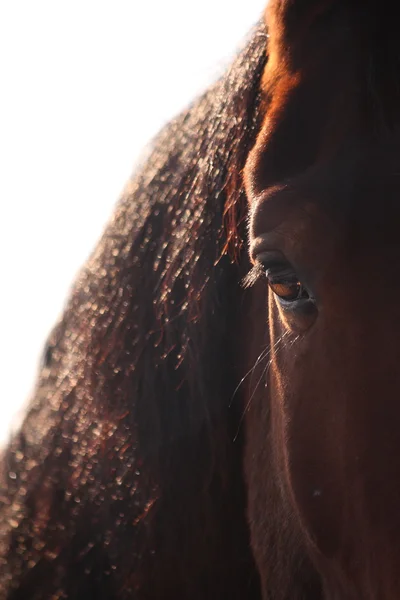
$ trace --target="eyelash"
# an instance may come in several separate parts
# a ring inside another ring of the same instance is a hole
[[[258,280],[266,277],[266,272],[265,268],[262,263],[257,261],[253,266],[247,275],[243,278],[242,283],[243,289],[248,289],[255,285]]]
[[[299,301],[310,300],[310,294],[297,277],[290,265],[280,262],[264,264],[258,260],[244,279],[242,283],[245,289],[252,287],[261,277],[266,278],[270,289],[283,306],[295,306]]]

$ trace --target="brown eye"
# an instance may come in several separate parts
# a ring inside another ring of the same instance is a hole
[[[304,291],[302,286],[299,281],[272,281],[268,279],[269,286],[275,295],[284,300],[289,301],[294,301],[304,297]]]
[[[266,269],[266,272],[268,284],[273,293],[281,300],[288,302],[294,302],[300,300],[309,298],[309,294],[297,277],[294,271],[290,268],[282,269]]]

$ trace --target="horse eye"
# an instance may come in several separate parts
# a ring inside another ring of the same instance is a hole
[[[270,288],[276,296],[287,301],[295,301],[300,297],[302,288],[301,283],[297,281],[295,282],[278,282],[268,281],[269,286]]]
[[[310,297],[302,284],[294,275],[289,277],[286,275],[278,276],[280,275],[273,275],[267,271],[267,279],[269,287],[278,298],[287,302],[294,302],[301,299],[306,299]]]

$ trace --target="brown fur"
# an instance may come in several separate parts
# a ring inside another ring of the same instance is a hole
[[[246,460],[252,544],[262,581],[263,598],[277,600],[303,598],[333,600],[396,600],[400,584],[400,480],[399,439],[400,411],[397,397],[400,386],[397,353],[399,330],[397,314],[400,285],[394,273],[400,261],[400,247],[397,231],[400,215],[398,166],[400,157],[399,104],[394,108],[400,74],[398,35],[390,21],[394,18],[384,3],[271,1],[267,12],[269,60],[262,79],[264,122],[246,165],[246,188],[250,205],[250,252],[255,262],[263,247],[281,251],[315,296],[315,306],[308,315],[286,310],[270,292],[267,312],[258,309],[258,319],[251,337],[255,359],[266,345],[272,346],[267,360],[257,368],[267,379],[267,387],[259,386],[251,402],[246,421],[247,441]],[[266,297],[267,289],[258,282],[253,289],[255,296]],[[268,322],[268,336],[259,325]],[[383,59],[382,46],[392,51]]]

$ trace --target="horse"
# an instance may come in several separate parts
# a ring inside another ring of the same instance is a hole
[[[9,600],[75,599],[117,599],[394,600],[400,588],[400,472],[397,344],[399,285],[395,272],[400,258],[398,189],[400,62],[397,23],[388,0],[270,0],[264,16],[225,75],[158,135],[144,163],[128,183],[103,236],[76,280],[67,308],[48,339],[34,396],[21,428],[11,439],[1,460],[0,597]]]

